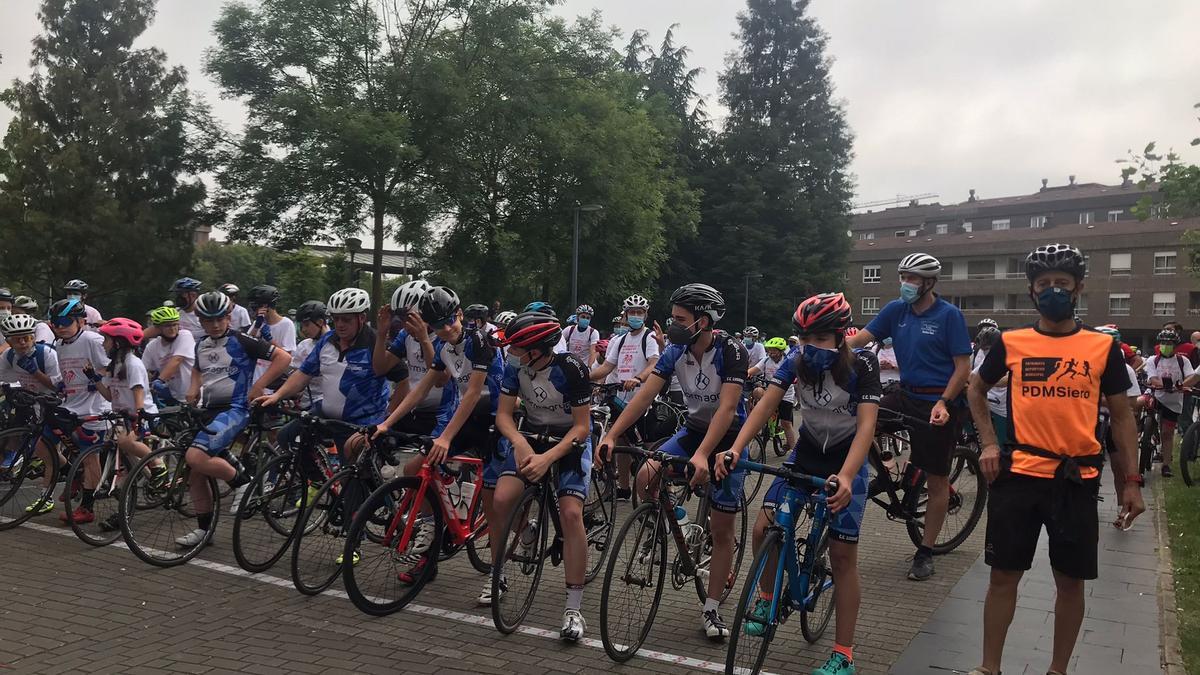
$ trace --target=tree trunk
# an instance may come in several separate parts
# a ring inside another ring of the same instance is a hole
[[[381,206],[377,206],[374,213],[373,233],[374,247],[372,258],[372,285],[371,289],[372,305],[377,308],[382,302],[382,260],[384,244],[384,212]]]

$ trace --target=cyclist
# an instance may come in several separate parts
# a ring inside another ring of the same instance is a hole
[[[768,340],[763,344],[767,355],[748,370],[748,376],[753,377],[761,374],[767,382],[771,381],[780,367],[784,364],[785,355],[788,350],[787,342],[782,337],[776,337]],[[778,409],[778,420],[784,431],[787,447],[794,448],[796,441],[796,434],[793,424],[795,397],[795,392],[789,388],[784,391],[782,397],[776,406],[772,406],[772,410]],[[756,388],[754,395],[757,400],[761,400],[767,390],[763,388]]]
[[[704,284],[692,283],[676,289],[670,299],[673,323],[667,328],[667,338],[671,343],[658,360],[648,386],[642,387],[611,427],[601,445],[601,461],[607,461],[617,440],[642,417],[656,395],[673,375],[677,375],[688,410],[687,424],[661,446],[661,450],[677,457],[688,458],[694,470],[691,484],[695,487],[711,481],[711,526],[713,547],[706,601],[702,609],[702,627],[709,640],[724,640],[729,631],[720,613],[720,600],[729,581],[734,549],[733,523],[743,500],[744,472],[736,472],[722,479],[713,475],[710,466],[718,456],[746,453],[746,447],[734,444],[746,415],[742,392],[747,376],[748,356],[743,343],[714,328],[726,310],[724,299],[717,290]],[[642,466],[638,478],[638,486],[644,499],[658,490],[659,465],[651,461]]]
[[[742,332],[743,343],[747,349],[749,358],[750,365],[759,364],[766,355],[765,347],[760,340],[761,334],[759,330],[754,326],[746,326]]]
[[[175,295],[175,305],[179,310],[180,315],[179,324],[182,329],[190,332],[195,340],[199,342],[207,333],[202,327],[195,311],[195,304],[201,293],[201,281],[188,277],[184,277],[175,281],[169,291]]]
[[[277,288],[270,285],[259,285],[251,289],[248,295],[249,308],[255,315],[250,330],[246,332],[252,337],[261,339],[290,354],[296,348],[297,338],[294,322],[289,318],[280,314],[276,307],[280,296]],[[260,359],[255,372],[255,378],[261,377],[271,365],[268,360]],[[277,383],[268,381],[268,389]]]
[[[296,319],[300,324],[300,332],[304,339],[300,341],[291,355],[291,367],[294,371],[300,368],[309,355],[313,352],[320,339],[329,331],[329,311],[327,305],[321,301],[312,300],[302,303],[296,310]],[[317,375],[309,381],[300,398],[300,408],[306,410],[311,409],[320,403],[322,397],[323,381],[321,376]]]
[[[622,320],[628,323],[628,328],[611,338],[604,356],[604,362],[590,371],[590,379],[595,382],[621,382],[622,390],[613,397],[613,410],[619,412],[633,399],[633,390],[645,383],[654,369],[660,355],[658,342],[653,337],[653,332],[645,326],[650,302],[643,296],[635,294],[624,299]],[[617,500],[629,500],[632,495],[630,483],[630,469],[632,458],[625,453],[617,457],[617,473],[618,477]],[[634,427],[635,432],[640,432],[640,424]],[[631,442],[628,437],[621,442]]]
[[[23,314],[33,316],[36,318],[38,310],[38,303],[32,297],[23,295],[15,297],[12,312],[15,314]],[[34,330],[34,339],[36,343],[53,344],[54,336],[48,324],[40,320],[36,320]]]
[[[1195,373],[1188,358],[1175,352],[1180,336],[1173,330],[1163,329],[1156,337],[1156,354],[1145,360],[1145,371],[1148,381],[1153,390],[1152,395],[1158,404],[1157,408],[1161,418],[1160,433],[1162,459],[1161,474],[1164,478],[1172,477],[1171,462],[1174,443],[1174,432],[1183,408],[1183,394],[1179,391],[1179,387],[1190,387],[1200,380],[1200,374]]]
[[[104,322],[100,312],[94,307],[86,302],[89,286],[85,281],[78,279],[72,279],[64,284],[62,288],[66,298],[77,300],[84,306],[88,330],[93,330]]]
[[[247,309],[238,303],[238,297],[241,289],[236,285],[232,283],[225,283],[218,289],[229,297],[234,306],[231,312],[231,327],[236,331],[243,332],[249,330],[252,323]]]
[[[1125,370],[1130,382],[1130,388],[1125,392],[1135,419],[1142,409],[1142,392],[1137,375],[1133,368],[1126,361]],[[1100,406],[1099,414],[1103,431],[1102,440],[1106,452],[1110,456],[1119,451],[1117,444],[1113,437],[1110,412],[1107,399]],[[1119,501],[1123,493],[1124,475],[1114,470],[1113,474],[1115,495]],[[1106,326],[1096,327],[1096,331],[1109,336],[1113,338],[1115,344],[1120,345],[1120,334],[1114,329]],[[1124,527],[1124,523],[1119,520],[1113,524],[1118,527]]]
[[[738,448],[749,443],[773,410],[790,392],[797,396],[803,419],[798,441],[787,461],[808,474],[836,479],[837,489],[827,500],[833,515],[830,527],[829,551],[834,583],[834,601],[837,617],[834,651],[823,666],[813,671],[813,675],[854,675],[853,645],[861,592],[857,561],[857,544],[868,495],[867,455],[873,442],[880,398],[882,394],[877,358],[868,350],[851,351],[845,340],[845,331],[851,325],[852,308],[841,293],[825,293],[807,299],[798,306],[792,318],[802,343],[801,353],[787,358],[775,372],[761,402],[752,413],[733,444]],[[759,546],[771,522],[787,481],[777,477],[767,492],[754,527],[754,549]],[[744,628],[749,635],[763,635],[773,589],[760,587],[760,596]],[[762,577],[764,584],[775,574],[769,569]],[[726,473],[724,465],[717,464],[717,474]]]
[[[930,421],[930,426],[919,425],[909,429],[912,452],[910,462],[926,472],[929,498],[922,544],[918,548],[908,575],[911,580],[926,580],[934,574],[932,549],[946,518],[949,500],[950,455],[958,442],[965,412],[960,400],[970,372],[971,345],[962,311],[933,293],[942,266],[937,259],[925,253],[913,253],[902,259],[898,266],[901,298],[887,304],[865,329],[848,338],[851,348],[856,349],[889,337],[893,337],[901,375],[901,390],[885,395],[881,407]]]
[[[421,318],[418,307],[421,297],[432,287],[423,280],[415,280],[399,286],[393,293],[390,304],[380,308],[378,315],[378,325],[388,325],[397,317],[405,326],[389,344],[381,330],[376,336],[373,366],[377,375],[383,375],[402,361],[409,374],[407,380],[397,385],[398,392],[392,395],[397,405],[428,375],[435,356],[434,335]],[[429,435],[439,425],[438,415],[443,399],[447,394],[436,380],[426,394],[410,413],[393,426],[396,430],[414,434]]]
[[[53,393],[58,391],[62,379],[56,350],[44,343],[35,342],[35,318],[24,314],[13,314],[0,321],[0,330],[3,334],[9,349],[0,354],[0,381],[12,383],[35,393]],[[7,470],[15,458],[16,448],[5,448],[0,464]],[[38,456],[45,462],[48,458],[47,440],[39,440],[36,450]],[[53,502],[38,505],[43,513],[53,508]],[[44,480],[50,480],[48,474]]]
[[[505,338],[509,351],[496,418],[496,426],[502,437],[498,453],[503,459],[495,489],[492,524],[506,522],[525,488],[524,480],[538,482],[556,465],[558,469],[557,493],[562,533],[567,598],[560,634],[561,639],[574,642],[582,638],[586,628],[581,609],[587,562],[587,543],[583,520],[583,505],[587,497],[592,462],[590,386],[587,366],[574,354],[553,351],[563,335],[556,317],[536,311],[521,313],[507,328]],[[524,408],[524,429],[564,438],[554,446],[535,449],[519,431],[514,418],[519,396]],[[494,561],[500,559],[506,537],[490,537]]]
[[[185,455],[186,462],[194,474],[226,481],[239,492],[250,480],[238,461],[228,453],[228,448],[249,422],[248,402],[261,396],[265,385],[279,378],[286,370],[290,361],[288,354],[269,343],[232,330],[230,326],[231,300],[220,291],[202,294],[193,304],[206,335],[197,343],[195,363],[186,402],[192,405],[203,404],[207,409],[220,411],[194,438]],[[213,519],[213,498],[206,480],[192,479],[189,485],[197,520],[197,528],[175,540],[177,545],[192,548],[205,540]],[[254,378],[256,359],[267,359],[271,365],[261,377]]]
[[[1004,448],[1008,442],[1006,423],[1008,415],[1007,406],[1007,377],[1002,377],[988,392],[987,397],[990,416],[998,438],[998,444]],[[976,372],[985,360],[987,355],[1000,338],[1001,333],[998,328],[991,326],[984,326],[977,334],[975,341],[975,348],[972,360],[972,372]]]
[[[1126,476],[1120,501],[1121,518],[1126,525],[1144,510],[1137,467],[1135,424],[1124,393],[1130,385],[1119,349],[1108,335],[1085,328],[1074,318],[1076,304],[1084,287],[1086,261],[1078,249],[1064,244],[1047,244],[1036,249],[1026,258],[1026,273],[1039,318],[1034,326],[1004,332],[972,379],[969,396],[982,444],[981,467],[990,484],[984,561],[993,568],[984,606],[983,664],[971,673],[975,675],[998,675],[1005,638],[1015,610],[1019,580],[1032,563],[1043,524],[1048,531],[1050,560],[1056,586],[1053,649],[1049,673],[1066,673],[1085,610],[1084,579],[1096,579],[1098,530],[1097,497],[1102,456],[1096,435],[1099,399],[1106,396],[1111,410],[1113,435],[1121,452],[1113,455],[1114,469]],[[1009,378],[1009,446],[1001,450],[988,413],[987,391],[1006,374]]]
[[[480,303],[476,303],[468,306],[464,309],[465,326],[469,329],[480,329],[484,335],[490,335],[496,331],[497,327],[490,322],[491,312],[487,306]]]
[[[190,384],[195,358],[195,340],[191,333],[180,328],[181,313],[175,307],[160,307],[150,311],[151,322],[159,334],[144,345],[142,360],[152,379],[149,390],[167,405],[185,400]]]
[[[594,365],[597,357],[596,345],[600,338],[600,333],[595,327],[591,326],[591,321],[595,311],[590,305],[582,304],[575,309],[575,325],[570,325],[563,331],[562,340],[558,347],[560,351],[566,351],[575,355],[589,368]]]
[[[881,381],[885,387],[891,383],[900,381],[900,373],[893,344],[893,339],[889,337],[878,342],[876,353],[880,368],[880,375]]]

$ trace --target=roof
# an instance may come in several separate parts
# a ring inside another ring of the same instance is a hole
[[[398,250],[390,250],[384,249],[382,253],[382,264],[384,272],[394,274],[413,273],[421,268],[423,261],[407,252]],[[348,259],[350,255],[344,246],[316,245],[309,245],[305,249],[315,256],[322,258],[328,258],[336,256],[342,256]],[[373,258],[374,249],[364,248],[357,251],[354,256],[356,268],[360,264],[366,267]]]

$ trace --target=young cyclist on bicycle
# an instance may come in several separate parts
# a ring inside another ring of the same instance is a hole
[[[785,355],[788,350],[787,342],[782,337],[774,337],[763,343],[767,354],[748,370],[748,376],[752,378],[761,374],[768,383],[774,378],[777,371],[785,363]],[[782,398],[778,403],[778,422],[784,430],[787,448],[795,448],[796,434],[793,423],[795,399],[794,389],[789,388],[784,391]],[[755,399],[760,401],[767,390],[763,388],[756,388],[754,392]]]
[[[553,316],[539,312],[523,312],[506,328],[505,338],[509,351],[495,423],[502,436],[498,453],[504,458],[495,491],[492,523],[506,523],[526,487],[524,481],[539,482],[556,464],[559,472],[557,489],[562,535],[567,596],[560,636],[562,640],[577,641],[583,637],[587,625],[580,611],[585,580],[588,551],[583,518],[583,506],[587,497],[592,463],[591,425],[591,389],[586,365],[574,354],[554,352],[562,334],[562,328]],[[523,429],[564,439],[553,446],[535,449],[519,431],[515,418],[519,396],[524,412]],[[500,560],[507,537],[494,536],[490,538],[494,560]]]
[[[233,304],[231,312],[231,328],[236,331],[243,332],[247,330],[251,327],[252,323],[248,310],[238,303],[238,297],[240,293],[240,288],[236,285],[232,283],[226,283],[220,286],[219,290],[223,293],[228,296]]]
[[[15,314],[23,314],[32,316],[36,319],[38,315],[38,303],[32,297],[23,295],[15,297],[12,312]],[[52,344],[54,339],[54,335],[47,323],[38,319],[34,328],[34,341],[38,343],[48,344]]]
[[[176,308],[163,306],[150,311],[151,322],[159,334],[145,345],[142,357],[145,367],[153,379],[150,384],[150,390],[166,405],[185,400],[189,388],[195,360],[195,339],[189,330],[181,330],[181,315]]]
[[[435,356],[435,339],[433,333],[421,318],[418,308],[421,297],[432,287],[424,280],[415,280],[399,286],[393,293],[390,304],[380,308],[378,315],[378,326],[390,325],[394,319],[399,319],[405,327],[389,343],[384,330],[377,332],[373,364],[377,375],[382,375],[402,361],[409,374],[407,380],[396,385],[401,391],[398,397],[395,393],[392,398],[399,405],[411,390],[430,374],[430,368]],[[438,382],[434,381],[428,391],[412,411],[392,426],[395,430],[413,434],[429,435],[439,424],[438,414],[444,398],[449,395]]]
[[[745,417],[742,390],[747,378],[748,356],[744,345],[727,334],[715,330],[715,325],[725,314],[725,302],[718,291],[704,284],[692,283],[678,288],[670,298],[673,321],[667,330],[667,338],[671,343],[660,358],[647,386],[642,387],[610,429],[601,445],[601,460],[607,461],[617,440],[642,417],[656,395],[673,375],[677,375],[689,412],[687,424],[662,446],[660,450],[681,458],[689,458],[694,471],[691,484],[695,487],[711,482],[711,525],[713,545],[707,599],[702,610],[702,628],[709,639],[722,640],[728,636],[728,628],[720,614],[720,601],[730,580],[734,547],[734,518],[742,507],[745,472],[736,472],[722,478],[712,474],[711,466],[722,457],[746,453],[746,446],[735,443]],[[650,498],[659,488],[660,465],[650,460],[641,469],[637,482],[643,498]]]
[[[101,314],[94,306],[86,303],[89,286],[85,281],[78,279],[73,279],[64,284],[62,289],[67,300],[76,300],[84,306],[87,330],[94,330],[104,322]]]
[[[1163,478],[1170,478],[1173,474],[1170,466],[1173,454],[1175,429],[1183,409],[1184,397],[1179,388],[1193,386],[1200,378],[1200,374],[1195,373],[1188,358],[1174,352],[1181,339],[1180,335],[1173,330],[1163,329],[1156,337],[1157,354],[1145,360],[1145,370],[1161,418],[1160,433],[1162,459],[1161,474]]]
[[[302,303],[297,309],[295,319],[299,324],[300,333],[304,339],[299,342],[291,355],[291,367],[294,371],[300,368],[310,354],[314,351],[321,339],[329,330],[329,310],[324,302],[313,300]],[[299,402],[301,409],[307,410],[318,407],[322,398],[323,378],[319,375],[310,379],[304,389]]]
[[[600,338],[600,332],[590,324],[594,315],[594,310],[590,305],[582,304],[577,307],[574,314],[575,320],[574,325],[569,325],[563,332],[562,339],[557,348],[561,351],[566,351],[572,353],[590,368],[594,365],[597,357],[596,346]]]
[[[25,314],[12,314],[0,322],[0,327],[9,349],[0,355],[0,381],[14,383],[30,392],[46,394],[57,392],[62,380],[56,350],[44,343],[35,342],[35,318]],[[0,448],[0,467],[7,469],[15,459],[17,447]],[[48,460],[48,447],[44,439],[39,439],[36,451],[43,461]],[[43,512],[53,509],[53,501],[47,504],[43,503],[38,507]],[[44,480],[49,481],[51,476],[47,475]]]
[[[277,379],[286,371],[290,360],[288,354],[268,343],[234,331],[230,327],[231,300],[221,292],[216,291],[203,294],[195,302],[195,311],[206,334],[197,344],[191,387],[186,397],[189,404],[222,411],[197,433],[184,458],[195,475],[226,481],[235,489],[247,485],[250,479],[235,458],[228,454],[227,450],[249,422],[249,401],[260,397],[266,384]],[[207,481],[193,478],[188,485],[196,512],[198,528],[176,539],[178,545],[191,548],[205,540],[213,519],[213,498]],[[271,364],[262,377],[255,379],[254,374],[258,359],[268,360]]]
[[[199,341],[207,334],[201,326],[195,310],[195,304],[201,293],[201,281],[188,277],[184,277],[175,281],[169,291],[175,295],[175,302],[180,314],[179,324],[182,329],[191,333],[195,341]]]
[[[873,441],[882,390],[877,359],[870,350],[851,351],[844,336],[852,321],[852,308],[841,293],[826,293],[806,299],[796,310],[792,318],[801,342],[801,353],[787,358],[775,373],[766,392],[740,432],[734,446],[747,445],[788,391],[795,391],[803,419],[798,442],[787,461],[808,474],[836,479],[838,489],[827,499],[832,514],[829,552],[834,582],[834,602],[837,615],[835,645],[828,661],[812,675],[854,675],[853,648],[861,591],[857,562],[857,544],[868,495],[868,469],[865,461]],[[784,479],[776,478],[767,492],[754,527],[754,549],[761,544],[786,484]],[[770,589],[760,589],[761,595],[745,628],[747,634],[762,635],[770,601]],[[775,561],[762,578],[764,583],[773,578]],[[718,476],[726,471],[724,466],[717,465]]]

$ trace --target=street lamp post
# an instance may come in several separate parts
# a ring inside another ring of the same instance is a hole
[[[577,205],[573,209],[574,215],[572,267],[571,307],[569,309],[573,312],[574,308],[578,306],[578,278],[580,235],[580,212],[594,212],[603,210],[604,206],[597,204],[589,204]]]
[[[743,327],[749,325],[748,320],[749,293],[750,285],[749,283],[751,279],[757,280],[762,278],[762,274],[758,273],[745,273],[744,278],[745,287],[744,306]]]
[[[346,238],[345,246],[349,254],[348,282],[348,286],[355,286],[354,267],[355,255],[361,249],[362,243],[361,239],[354,237]]]

